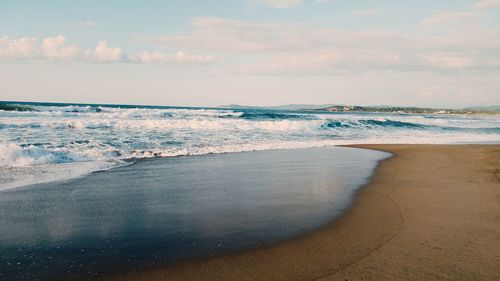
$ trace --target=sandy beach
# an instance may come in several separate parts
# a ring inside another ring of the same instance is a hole
[[[354,147],[380,150],[393,153],[394,157],[383,161],[378,167],[370,183],[359,192],[353,205],[345,215],[320,230],[297,239],[261,249],[199,261],[187,262],[172,266],[139,273],[125,273],[105,278],[105,280],[500,280],[500,145],[359,145]]]

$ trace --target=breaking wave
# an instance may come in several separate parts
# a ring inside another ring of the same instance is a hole
[[[0,166],[12,166],[16,167],[23,166],[30,166],[48,164],[53,164],[77,162],[88,161],[92,159],[77,154],[70,151],[66,151],[62,149],[58,149],[50,150],[39,147],[35,145],[31,145],[23,147],[13,143],[0,143]]]

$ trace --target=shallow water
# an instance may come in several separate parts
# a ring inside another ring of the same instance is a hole
[[[0,280],[47,280],[56,278],[85,277],[101,275],[111,270],[128,271],[143,269],[152,266],[254,248],[292,238],[316,229],[340,215],[349,205],[354,194],[362,184],[366,183],[378,161],[389,156],[387,153],[369,150],[334,147],[322,148],[263,151],[168,158],[156,158],[139,161],[134,164],[94,173],[82,178],[61,182],[42,184],[0,192]]]

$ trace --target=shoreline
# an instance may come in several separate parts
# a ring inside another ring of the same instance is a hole
[[[184,262],[171,266],[134,273],[123,273],[97,279],[102,280],[269,280],[423,280],[491,280],[500,279],[500,240],[500,221],[498,217],[500,210],[500,145],[353,145],[348,147],[378,150],[392,153],[393,156],[379,163],[369,182],[358,191],[351,206],[343,216],[314,232],[298,238],[260,249],[197,261]]]

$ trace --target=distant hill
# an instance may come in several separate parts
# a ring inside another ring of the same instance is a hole
[[[495,114],[500,113],[500,107],[496,106],[468,108],[460,109],[434,108],[411,107],[389,106],[362,106],[339,105],[328,107],[317,109],[321,111],[336,112],[373,112],[406,113],[436,114],[471,114],[484,113]]]
[[[500,112],[500,105],[494,105],[492,106],[484,106],[468,107],[464,109],[466,110],[483,111],[495,111]]]
[[[227,105],[219,106],[219,108],[236,109],[260,109],[283,110],[310,110],[317,111],[340,112],[379,112],[402,113],[411,113],[434,114],[469,114],[482,113],[495,114],[500,113],[500,106],[469,107],[461,109],[434,108],[414,107],[390,106],[391,105],[371,106],[343,105],[333,104],[314,105],[312,104],[294,104],[275,106],[248,106],[236,105]]]

